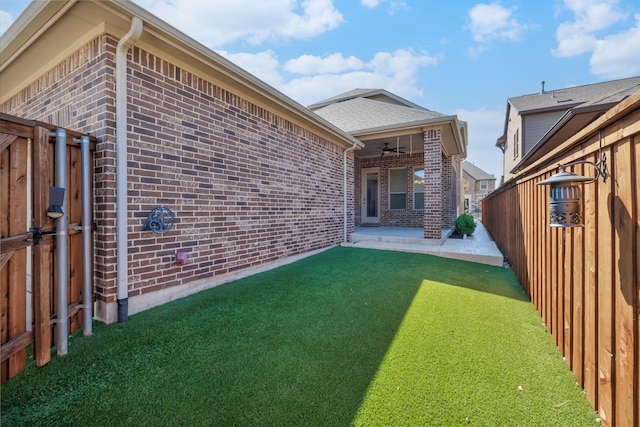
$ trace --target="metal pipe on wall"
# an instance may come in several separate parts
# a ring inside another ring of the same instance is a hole
[[[82,256],[83,280],[83,330],[84,336],[88,336],[92,334],[92,320],[93,316],[92,303],[92,260],[91,256],[92,252],[91,225],[92,221],[91,216],[91,174],[90,151],[90,141],[88,136],[81,136],[80,140],[82,167],[81,171],[82,185],[82,233],[83,241],[82,245],[83,249]]]
[[[56,187],[61,188],[65,190],[65,195],[63,199],[62,208],[63,215],[56,220],[56,262],[57,282],[57,340],[56,344],[57,348],[57,353],[59,356],[66,355],[68,350],[68,236],[67,197],[66,193],[67,185],[67,160],[66,147],[67,135],[65,129],[57,128],[55,134],[56,139],[55,154],[55,163]]]
[[[116,208],[117,274],[117,322],[122,323],[128,321],[128,227],[127,221],[128,217],[127,184],[128,180],[127,171],[127,60],[127,50],[135,44],[142,34],[143,22],[139,17],[133,17],[129,32],[122,37],[117,46],[116,53],[116,169],[117,179]]]

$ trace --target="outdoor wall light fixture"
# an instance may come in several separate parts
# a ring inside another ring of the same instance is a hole
[[[566,164],[558,164],[562,171],[544,180],[537,183],[537,185],[550,185],[550,221],[549,225],[552,227],[578,227],[584,225],[583,218],[583,210],[582,185],[592,183],[597,181],[600,176],[605,183],[608,176],[606,161],[606,156],[602,153],[599,161],[595,163],[588,161],[578,161]],[[579,175],[566,171],[565,168],[579,164],[587,164],[593,166],[597,172],[594,178]]]
[[[49,218],[56,219],[62,217],[64,213],[61,206],[64,204],[65,189],[58,187],[49,187],[49,207],[46,214]]]

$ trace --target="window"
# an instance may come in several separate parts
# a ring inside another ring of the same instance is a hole
[[[515,159],[518,157],[519,153],[519,129],[517,129],[513,137],[513,158]]]
[[[486,190],[488,189],[488,185],[487,181],[483,181],[485,180],[481,181],[480,182],[480,189],[482,190]]]
[[[414,210],[424,210],[424,168],[414,168],[413,185],[413,190]]]
[[[389,172],[389,209],[393,210],[406,209],[407,187],[407,176],[406,169],[391,169]]]

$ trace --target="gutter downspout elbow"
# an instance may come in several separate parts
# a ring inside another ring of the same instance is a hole
[[[128,114],[127,99],[127,50],[138,41],[142,33],[143,27],[143,21],[138,17],[133,17],[130,30],[119,41],[116,52],[116,224],[117,262],[117,322],[122,323],[128,321],[128,228],[127,220],[128,212],[127,189],[128,185],[127,166],[127,118]]]
[[[343,238],[344,244],[348,242],[347,222],[348,218],[348,200],[347,177],[347,156],[348,152],[355,150],[357,147],[357,142],[354,142],[352,147],[348,148],[344,150],[343,161]]]

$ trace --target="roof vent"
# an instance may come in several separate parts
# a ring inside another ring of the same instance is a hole
[[[545,82],[544,79],[541,83],[541,90],[540,94],[544,94],[545,92]]]

